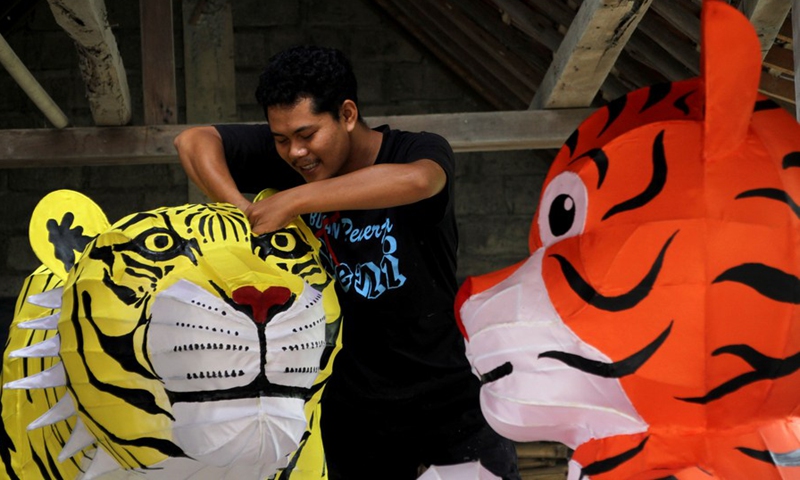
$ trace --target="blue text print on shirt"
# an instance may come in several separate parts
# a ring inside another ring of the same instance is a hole
[[[352,219],[335,215],[329,217],[322,214],[310,214],[309,222],[317,235],[325,245],[335,270],[336,277],[345,292],[353,291],[365,298],[375,299],[388,290],[401,287],[406,282],[406,277],[400,273],[399,260],[394,254],[397,250],[397,239],[390,234],[394,225],[388,217],[382,224],[367,225],[360,228],[354,226]],[[370,257],[370,251],[375,260],[352,265],[338,260],[331,244],[331,238],[353,244],[368,242],[360,249],[361,257]]]

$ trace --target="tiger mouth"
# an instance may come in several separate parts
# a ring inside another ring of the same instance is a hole
[[[254,318],[231,305],[227,299],[218,297],[189,282],[180,281],[156,296],[147,335],[148,356],[172,404],[205,402],[264,397],[308,398],[319,370],[320,360],[325,347],[325,315],[319,292],[307,286],[299,296],[293,296],[285,308],[276,313],[271,312],[262,319]]]

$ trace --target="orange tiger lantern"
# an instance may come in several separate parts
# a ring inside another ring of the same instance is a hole
[[[756,479],[800,478],[800,236],[800,127],[787,112],[757,94],[761,59],[758,39],[746,18],[720,0],[706,0],[702,15],[702,77],[638,90],[598,110],[583,123],[560,150],[547,177],[530,235],[530,258],[493,274],[468,279],[459,294],[456,307],[468,343],[467,354],[484,383],[481,394],[483,412],[496,431],[518,441],[553,440],[576,449],[570,463],[569,479],[733,478]]]

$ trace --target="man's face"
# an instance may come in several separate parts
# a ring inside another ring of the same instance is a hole
[[[267,118],[279,155],[309,182],[330,178],[337,175],[349,157],[350,141],[346,124],[341,115],[338,121],[328,112],[317,114],[313,112],[313,104],[311,98],[305,98],[291,106],[272,106],[267,108]]]

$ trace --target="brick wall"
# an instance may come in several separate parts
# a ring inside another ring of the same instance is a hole
[[[491,110],[487,104],[369,0],[339,0],[335,2],[263,0],[235,0],[233,6],[238,117],[243,121],[262,121],[263,115],[253,96],[257,78],[268,56],[297,43],[313,43],[341,48],[352,60],[360,83],[360,106],[365,116],[477,111]],[[111,221],[133,211],[186,202],[186,179],[180,167],[173,165],[160,165],[0,170],[0,297],[16,296],[23,277],[38,264],[27,243],[27,222],[34,205],[44,195],[53,189],[72,188],[90,196],[106,211]],[[526,256],[528,231],[547,163],[529,151],[458,154],[457,159],[457,209],[461,240],[459,277],[482,273],[514,263]],[[77,56],[70,40],[55,23],[46,1],[39,2],[33,13],[7,34],[8,42],[76,126],[93,125],[77,67]],[[108,15],[126,66],[133,104],[132,125],[143,124],[138,2],[107,1]],[[49,127],[46,120],[5,71],[0,71],[0,128],[32,128]],[[175,0],[175,40],[180,122],[184,122],[183,89],[183,59],[180,0]]]

